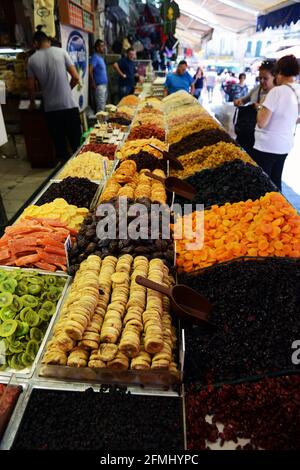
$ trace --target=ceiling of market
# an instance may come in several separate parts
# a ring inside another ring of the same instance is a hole
[[[256,28],[256,22],[257,16],[266,14],[273,10],[300,2],[297,0],[285,1],[263,0],[249,0],[245,1],[231,0],[176,0],[180,8],[181,15],[177,23],[177,36],[185,42],[189,41],[191,45],[198,43],[206,36],[208,39],[213,29],[221,29],[229,32],[241,34],[254,33]]]

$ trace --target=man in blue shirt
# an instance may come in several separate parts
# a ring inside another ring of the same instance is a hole
[[[104,60],[102,56],[105,52],[105,46],[104,42],[99,39],[95,42],[94,48],[95,50],[91,58],[89,70],[90,76],[90,80],[91,86],[94,91],[96,104],[96,112],[104,110],[106,104],[107,98],[107,82],[108,84],[106,65]]]
[[[133,48],[129,48],[126,53],[126,56],[122,57],[119,61],[113,64],[114,69],[115,69],[119,76],[119,91],[120,99],[124,98],[123,97],[134,93],[135,84],[138,77],[136,70],[135,60],[136,58],[136,53]]]
[[[164,96],[174,93],[180,90],[184,90],[191,93],[193,96],[194,90],[194,81],[191,75],[187,71],[187,61],[183,60],[179,62],[179,63],[175,72],[168,74],[166,80],[165,85]]]

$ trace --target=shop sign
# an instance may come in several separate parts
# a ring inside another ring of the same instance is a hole
[[[88,33],[86,33],[65,25],[61,25],[61,32],[62,48],[65,49],[70,56],[78,72],[80,78],[80,82],[73,90],[73,96],[77,105],[82,112],[88,105],[88,83],[89,79],[88,68],[89,60],[88,37]]]
[[[40,25],[44,26],[43,32],[45,32],[48,36],[52,37],[56,36],[55,32],[54,9],[54,0],[34,0],[34,24],[35,28]]]

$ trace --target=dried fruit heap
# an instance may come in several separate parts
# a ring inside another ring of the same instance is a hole
[[[245,261],[235,261],[216,266],[198,273],[180,276],[179,281],[193,288],[208,298],[214,307],[209,320],[217,327],[212,331],[204,331],[203,327],[186,325],[185,335],[186,339],[185,374],[185,381],[199,381],[203,383],[212,383],[263,374],[274,371],[300,368],[292,363],[292,343],[300,337],[300,318],[299,313],[300,291],[300,259],[277,258],[251,259]]]
[[[254,166],[239,159],[227,162],[213,169],[204,169],[185,179],[186,182],[190,184],[197,190],[197,194],[192,203],[204,204],[204,208],[214,205],[244,201],[250,199],[254,200],[259,198],[268,192],[275,191],[276,187],[258,166]],[[181,197],[176,197],[175,202],[181,204],[188,204],[190,201]]]
[[[211,210],[206,210],[204,214],[204,244],[202,248],[195,250],[189,250],[187,244],[195,239],[195,235],[190,235],[187,239],[177,240],[177,266],[179,270],[189,272],[242,256],[261,256],[300,257],[300,217],[295,210],[280,193],[271,192],[255,201],[250,200],[232,204],[227,203],[222,206],[212,206]],[[192,226],[195,230],[196,218],[201,216],[201,213],[194,212],[178,221],[179,226],[182,222],[188,226]]]
[[[63,180],[59,183],[52,183],[46,191],[35,204],[39,206],[43,204],[51,202],[55,199],[60,198],[64,199],[68,204],[77,206],[78,207],[82,207],[89,208],[91,204],[93,198],[98,188],[97,184],[92,182],[86,178],[68,177]]]
[[[23,270],[0,270],[0,370],[6,370],[8,367],[14,369],[25,369],[33,363],[50,321],[56,310],[57,303],[61,296],[66,281],[66,277],[39,274],[35,271]]]
[[[54,330],[54,334],[48,346],[42,362],[48,364],[67,365],[73,367],[109,368],[121,370],[132,369],[166,369],[176,373],[176,366],[173,360],[172,352],[176,341],[175,331],[172,325],[170,313],[170,302],[168,298],[158,293],[139,285],[134,280],[139,275],[168,286],[174,281],[169,276],[168,269],[160,259],[154,259],[149,262],[145,257],[139,256],[134,259],[129,254],[117,258],[110,256],[101,261],[97,256],[90,256],[81,265]]]
[[[116,196],[125,196],[129,198],[133,198],[135,199],[148,197],[151,201],[166,205],[166,192],[164,184],[145,175],[145,172],[150,170],[148,169],[143,170],[139,173],[136,172],[136,163],[131,160],[126,160],[120,164],[120,165],[108,182],[100,197],[99,202],[107,201]],[[166,176],[164,172],[160,170],[154,170],[154,174],[165,179]]]
[[[180,398],[138,395],[127,393],[125,388],[109,387],[101,386],[100,393],[89,389],[84,392],[74,392],[34,389],[31,395],[17,436],[13,446],[14,449],[53,450],[99,450],[108,449],[117,451],[124,450],[151,450],[161,448],[167,451],[179,451],[184,449],[181,403]]]
[[[158,258],[164,259],[169,266],[173,266],[174,257],[173,242],[171,235],[169,233],[169,213],[167,209],[159,214],[156,219],[158,226],[159,239],[151,240],[151,200],[147,198],[140,198],[135,200],[124,197],[110,199],[112,200],[103,203],[105,215],[101,216],[97,216],[95,211],[91,212],[85,219],[78,233],[77,239],[73,244],[70,254],[71,272],[73,275],[79,267],[80,263],[91,254],[95,254],[102,258],[110,255],[117,256],[124,254],[130,254],[134,256],[142,255],[147,257],[147,259]],[[96,232],[97,225],[100,221],[107,223],[108,220],[106,210],[109,203],[112,207],[112,213],[109,220],[112,226],[116,225],[116,236],[111,237],[105,234],[99,239]],[[137,238],[130,237],[130,224],[137,218],[141,225],[137,232]],[[137,203],[141,204],[145,210],[145,213],[132,214],[131,207]],[[122,225],[127,217],[126,234],[118,222],[122,221]],[[123,230],[121,240],[119,234],[121,229]]]
[[[259,449],[276,451],[291,450],[298,450],[300,446],[300,425],[299,398],[300,376],[287,376],[278,378],[269,378],[258,382],[235,385],[225,385],[219,388],[208,387],[202,390],[191,386],[187,391],[186,401],[187,421],[187,444],[189,450],[197,450],[211,448],[212,444],[218,441],[222,447],[226,442],[231,441],[236,449],[252,450]],[[239,443],[238,439],[247,439],[248,443],[242,446]],[[208,422],[208,416],[212,417],[212,423]],[[225,427],[221,432],[220,424]]]
[[[63,170],[59,173],[58,178],[63,179],[69,176],[74,177],[82,177],[87,178],[91,180],[101,180],[105,176],[104,165],[105,161],[107,172],[109,172],[111,168],[112,163],[109,159],[98,154],[93,152],[84,152],[79,155],[73,159],[69,160]]]

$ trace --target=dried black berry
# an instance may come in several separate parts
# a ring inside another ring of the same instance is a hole
[[[179,397],[170,397],[138,395],[129,394],[124,387],[112,387],[100,386],[100,392],[95,392],[91,389],[82,392],[33,389],[12,449],[49,450],[158,450],[179,451],[183,449],[182,403]]]

